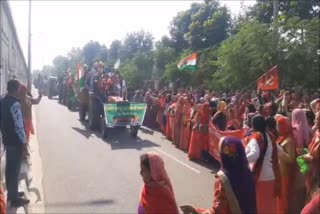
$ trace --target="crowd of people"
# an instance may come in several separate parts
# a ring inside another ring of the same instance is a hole
[[[236,130],[244,130],[241,138],[227,136],[221,137],[218,146],[221,168],[215,175],[214,180],[213,203],[211,208],[205,209],[190,205],[181,205],[180,209],[185,213],[301,213],[308,214],[320,212],[320,107],[319,92],[312,93],[309,97],[304,96],[297,91],[279,91],[278,93],[258,90],[256,94],[244,92],[238,92],[230,94],[220,94],[208,91],[180,89],[175,95],[166,89],[158,93],[148,90],[145,94],[142,90],[136,92],[131,101],[148,103],[144,124],[153,129],[157,128],[178,148],[186,152],[190,160],[205,160],[209,150],[209,126],[212,125],[221,132]],[[41,100],[42,94],[37,98],[33,98],[27,87],[16,80],[10,80],[7,85],[7,94],[1,97],[1,126],[2,140],[6,153],[6,167],[5,171],[6,187],[8,192],[7,199],[11,202],[11,206],[21,206],[30,202],[24,198],[24,193],[18,191],[18,182],[21,163],[29,159],[28,144],[30,137],[34,132],[32,121],[32,105],[38,104]],[[163,160],[158,154],[150,152],[140,156],[141,175],[144,183],[141,193],[138,214],[157,213],[179,213],[179,207],[175,199],[174,188],[166,171]],[[2,188],[0,186],[0,211],[5,213],[5,202]],[[296,162],[299,157],[308,169],[302,173],[301,166]]]
[[[18,187],[20,171],[22,162],[24,162],[30,165],[30,153],[29,146],[30,136],[35,133],[32,121],[32,106],[40,103],[42,97],[41,92],[37,98],[33,98],[28,88],[17,80],[14,79],[7,82],[7,93],[1,96],[0,102],[1,104],[1,113],[0,122],[1,126],[2,142],[4,146],[6,158],[5,179],[7,194],[7,201],[9,201],[12,207],[19,207],[29,203],[29,200],[24,197],[26,193],[22,192],[19,192]],[[0,184],[0,213],[6,213],[6,205],[2,187]]]
[[[143,92],[137,91],[132,100],[139,100],[143,98],[148,105],[144,125],[153,128],[157,128],[178,148],[186,152],[189,158],[193,160],[203,160],[209,148],[209,125],[213,124],[215,128],[223,132],[240,129],[244,130],[242,138],[238,138],[226,136],[221,138],[218,146],[221,168],[215,176],[213,202],[211,209],[201,209],[187,204],[180,207],[184,213],[316,213],[320,213],[320,107],[319,90],[309,96],[304,96],[298,91],[284,91],[274,92],[258,90],[256,94],[239,92],[230,95],[213,93],[208,91],[190,90],[181,89],[174,95],[170,92],[164,90],[158,93],[148,90],[143,97]],[[155,154],[148,153],[141,156],[141,173],[144,183],[139,206],[139,213],[178,213],[178,207],[175,200],[173,187],[163,165],[163,161]],[[303,174],[297,162],[298,156],[309,169]]]

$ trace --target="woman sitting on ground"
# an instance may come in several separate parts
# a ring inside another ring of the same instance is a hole
[[[219,145],[219,151],[221,159],[221,168],[215,176],[214,191],[214,198],[212,208],[208,210],[198,208],[188,205],[181,206],[182,211],[186,214],[193,213],[213,214],[214,213],[248,213],[252,214],[257,213],[256,206],[256,197],[254,179],[252,174],[249,168],[246,156],[241,140],[231,137],[221,138]]]
[[[142,177],[144,184],[142,188],[139,205],[138,212],[140,214],[157,214],[162,213],[179,214],[175,198],[173,189],[169,178],[165,169],[163,160],[159,155],[153,152],[149,152],[140,156],[140,165],[141,169],[140,173]]]

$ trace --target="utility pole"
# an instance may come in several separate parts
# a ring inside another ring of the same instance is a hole
[[[29,0],[29,16],[28,27],[29,25],[28,34],[28,69],[27,73],[28,83],[27,81],[28,85],[28,89],[31,90],[32,81],[31,78],[31,0]]]
[[[279,6],[279,0],[273,0],[273,26],[274,24],[273,29],[273,37],[274,47],[277,48],[278,48],[278,22]]]

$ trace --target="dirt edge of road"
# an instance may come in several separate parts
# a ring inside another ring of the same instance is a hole
[[[30,160],[32,164],[30,168],[29,175],[29,185],[28,191],[29,189],[30,204],[28,207],[28,213],[45,213],[45,211],[43,185],[42,181],[43,179],[42,162],[37,134],[37,124],[36,115],[34,109],[33,110],[33,123],[35,130],[35,135],[32,135],[30,141],[30,152],[31,160]]]

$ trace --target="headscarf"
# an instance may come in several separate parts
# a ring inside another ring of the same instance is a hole
[[[301,148],[305,146],[304,143],[309,143],[310,139],[310,129],[308,125],[308,123],[305,112],[303,109],[294,109],[292,112],[292,124],[294,136],[297,144],[297,146]]]
[[[292,126],[290,121],[287,117],[281,116],[280,116],[276,118],[278,128],[278,132],[279,136],[277,140],[277,143],[280,144],[289,137],[293,136],[293,131]]]
[[[235,138],[231,137],[225,137],[220,140],[219,145],[219,151],[221,159],[221,169],[228,178],[230,184],[239,204],[242,213],[256,213],[256,196],[254,179],[252,174],[248,166],[248,163],[245,152],[240,139]]]
[[[28,92],[28,88],[24,85],[21,84],[19,88],[19,92],[23,95],[26,95]]]
[[[174,196],[172,185],[168,175],[165,168],[163,160],[157,153],[153,152],[148,152],[147,155],[149,160],[150,166],[151,176],[154,182],[158,183],[159,184],[169,190],[173,198]]]
[[[147,155],[149,162],[152,181],[148,187],[146,184],[143,187],[141,192],[140,203],[138,211],[140,213],[170,213],[177,214],[179,213],[170,179],[166,171],[163,160],[157,153],[153,152],[148,152]]]
[[[225,103],[227,102],[221,101],[220,101],[218,105],[218,110],[222,112],[225,112],[227,104]]]

